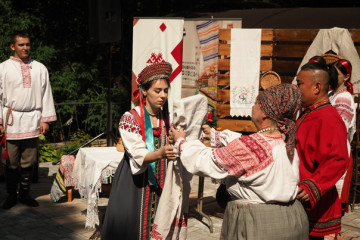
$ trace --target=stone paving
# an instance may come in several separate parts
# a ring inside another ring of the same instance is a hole
[[[90,239],[96,229],[85,229],[86,213],[86,200],[79,198],[78,194],[74,193],[74,200],[68,203],[66,197],[62,198],[59,203],[51,203],[49,193],[58,166],[54,166],[50,163],[41,163],[39,169],[39,183],[32,184],[32,196],[36,198],[40,205],[39,207],[35,208],[28,207],[19,203],[10,210],[4,210],[0,207],[0,239],[7,240],[19,240],[23,239],[28,240],[79,240]],[[222,221],[221,217],[223,210],[216,204],[215,197],[215,192],[218,185],[211,182],[210,178],[205,178],[204,196],[203,203],[203,212],[210,216],[214,232],[210,233],[208,219],[200,216],[195,210],[197,199],[198,178],[195,177],[192,184],[193,189],[190,196],[190,211],[188,225],[187,240],[207,240],[218,239]],[[340,239],[356,239],[360,240],[360,205],[356,205],[354,212],[350,212],[343,217],[342,222],[343,232]],[[101,193],[99,201],[99,210],[102,211],[106,208],[108,198],[106,193]],[[6,196],[5,183],[0,181],[0,204],[2,204]]]

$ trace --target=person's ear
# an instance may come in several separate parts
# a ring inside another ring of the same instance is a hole
[[[345,76],[344,82],[348,81],[349,79],[350,81],[350,76],[351,75],[347,74]]]
[[[322,91],[322,87],[323,87],[320,82],[316,82],[314,86],[315,94],[317,95]]]
[[[11,44],[10,47],[13,51],[15,51],[15,47],[14,44]]]

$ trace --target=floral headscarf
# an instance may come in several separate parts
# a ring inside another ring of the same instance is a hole
[[[281,133],[285,134],[285,140],[287,153],[288,157],[292,160],[294,156],[294,152],[296,136],[296,126],[294,117],[297,112],[301,107],[301,103],[302,99],[300,90],[296,85],[290,84],[281,84],[270,87],[263,91],[259,92],[259,94],[256,101],[265,115],[275,121]]]

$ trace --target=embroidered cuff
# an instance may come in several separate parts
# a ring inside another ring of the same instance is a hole
[[[299,183],[299,187],[300,187],[306,191],[309,197],[310,201],[311,208],[313,208],[315,204],[319,201],[321,197],[321,193],[320,190],[313,180],[309,179],[305,179]]]
[[[57,116],[55,114],[54,116],[44,117],[41,118],[41,122],[49,122],[56,121],[57,120]]]
[[[181,145],[185,142],[187,141],[183,138],[179,138],[176,142],[174,146],[174,151],[177,156],[180,156],[181,150]]]
[[[222,147],[221,146],[220,131],[218,131],[214,129],[212,129],[211,132],[211,146],[214,146],[218,148],[218,147]]]

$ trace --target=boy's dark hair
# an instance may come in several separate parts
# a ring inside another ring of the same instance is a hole
[[[30,38],[29,33],[27,31],[21,30],[23,31],[17,31],[13,32],[13,33],[11,37],[11,44],[15,44],[16,40],[17,37]]]

